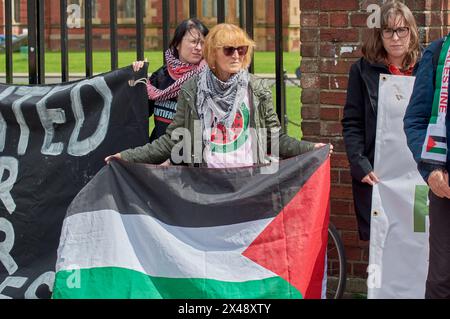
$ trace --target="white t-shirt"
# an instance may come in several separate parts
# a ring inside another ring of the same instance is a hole
[[[211,129],[211,144],[205,148],[205,157],[208,167],[214,168],[237,167],[252,166],[254,163],[252,149],[252,140],[249,128],[250,128],[250,112],[248,95],[246,95],[237,112],[231,128],[227,129],[221,123]]]

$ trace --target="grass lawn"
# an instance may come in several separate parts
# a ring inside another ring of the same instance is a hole
[[[275,73],[275,56],[274,52],[255,52],[255,73]],[[102,52],[93,52],[93,59],[94,73],[102,73],[110,70],[110,52]],[[85,52],[69,52],[69,73],[85,73]],[[45,61],[45,68],[47,73],[61,73],[60,60],[60,52],[46,52]],[[300,65],[300,57],[298,52],[284,52],[284,67],[288,73],[295,73],[295,69]],[[28,64],[27,55],[18,52],[13,54],[13,72],[18,73],[28,73]],[[161,51],[146,51],[145,54],[150,64],[149,69],[149,74],[161,66],[163,60]],[[119,52],[119,59],[118,64],[120,68],[131,64],[136,58],[136,53],[127,51],[125,52]],[[0,53],[0,73],[5,73],[5,53]]]

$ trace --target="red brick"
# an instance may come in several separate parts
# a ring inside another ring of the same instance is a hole
[[[367,271],[368,263],[366,262],[353,262],[352,265],[352,275],[355,276],[363,278],[367,278]]]
[[[330,89],[339,89],[346,90],[348,86],[348,76],[330,76],[329,80],[330,82]]]
[[[345,247],[358,247],[359,237],[359,235],[357,231],[348,231],[344,230],[341,235],[341,238],[343,242]]]
[[[428,2],[428,0],[415,0],[414,3],[414,7],[411,9],[422,11],[427,10],[426,7],[426,2]]]
[[[347,200],[336,200],[334,199],[330,201],[331,209],[331,211],[330,211],[332,215],[350,215],[354,212],[351,211],[351,202]],[[338,171],[339,173],[339,170],[332,169],[332,173],[334,171]]]
[[[321,92],[320,98],[320,102],[321,104],[334,105],[339,105],[343,106],[345,104],[347,95],[345,91],[330,91],[328,92]]]
[[[320,88],[322,89],[326,89],[326,90],[330,89],[330,87],[329,76],[321,76],[320,79]]]
[[[425,1],[425,10],[430,11],[436,11],[441,10],[442,2],[441,0],[427,0],[429,1]]]
[[[316,57],[318,54],[318,46],[316,43],[312,43],[309,42],[301,44],[301,55],[303,58],[308,57]]]
[[[353,29],[329,28],[322,28],[320,34],[320,39],[321,41],[344,42],[358,42],[359,40],[359,30],[352,28]]]
[[[318,104],[319,102],[319,91],[314,89],[303,89],[301,95],[301,100],[303,105],[306,104]]]
[[[331,157],[331,166],[334,168],[348,168],[349,166],[346,153],[342,153],[334,152]]]
[[[327,254],[327,258],[328,260],[334,262],[332,261],[336,262],[338,259],[338,251],[335,249],[328,249]],[[335,267],[337,266],[336,264]]]
[[[339,171],[335,169],[331,169],[330,175],[330,179],[332,183],[339,183]]]
[[[321,124],[321,129],[320,131],[322,136],[341,136],[342,134],[342,126],[340,122],[334,122],[322,121]],[[333,164],[333,160],[332,158],[332,162]]]
[[[365,29],[361,29],[361,38],[363,42],[366,41],[373,31],[372,29],[364,28]]]
[[[341,59],[336,60],[322,59],[320,62],[320,73],[344,74],[348,74],[349,71],[351,66],[354,61],[349,61],[339,60]]]
[[[341,170],[340,173],[340,182],[343,184],[351,184],[352,180],[352,178],[349,170]]]
[[[351,186],[349,185],[335,185],[331,187],[330,196],[331,199],[353,199],[352,190]]]
[[[316,106],[305,106],[303,105],[301,109],[301,116],[303,120],[314,120],[319,119],[320,109],[318,105]]]
[[[336,136],[338,137],[333,137],[329,138],[329,142],[333,145],[335,153],[336,152],[345,152],[345,146],[343,140],[341,136]]]
[[[302,130],[303,134],[308,135],[320,135],[320,122],[314,121],[309,121],[303,120],[302,123]]]
[[[368,13],[364,13],[352,12],[350,16],[350,25],[353,27],[367,27],[367,20],[369,16],[369,14]]]
[[[320,48],[320,56],[323,57],[335,58],[339,56],[337,56],[337,51],[336,44],[325,44],[321,43]]]
[[[415,6],[415,4],[416,0],[405,0],[404,3],[410,10],[414,10]]]
[[[339,263],[337,253],[337,251],[333,250],[331,251],[330,252],[330,256],[332,253],[332,258],[328,258],[328,253],[327,256],[327,272],[333,276],[337,276],[338,275],[339,267]]]
[[[359,240],[359,247],[364,248],[363,258],[364,258],[366,254],[368,258],[369,254],[370,242],[368,241]]]
[[[317,1],[300,1],[300,8],[302,12],[310,11],[314,11],[319,9],[319,2]]]
[[[302,76],[307,73],[317,73],[317,72],[319,68],[319,63],[316,59],[304,58],[303,57],[301,64],[301,68]]]
[[[330,22],[331,27],[344,27],[348,26],[348,14],[346,13],[334,13],[333,12],[332,17],[330,20],[331,24]]]
[[[345,254],[347,258],[347,261],[362,261],[362,251],[360,248],[354,247],[345,247]]]
[[[360,244],[366,246],[362,248],[363,255],[362,256],[363,260],[367,260],[369,259],[370,243],[369,241],[360,241]]]
[[[323,27],[329,27],[329,14],[327,13],[320,13],[319,22],[320,26]]]
[[[319,75],[312,73],[305,73],[307,74],[303,74],[301,78],[301,87],[304,88],[315,88],[319,87],[320,83],[320,80]]]
[[[330,120],[335,121],[339,120],[339,115],[340,111],[338,107],[321,107],[320,114],[320,119],[323,120]]]
[[[426,37],[426,42],[431,42],[438,39],[438,38],[442,37],[442,33],[440,28],[430,28],[426,30],[426,34],[425,39]]]
[[[319,30],[316,28],[301,28],[300,33],[300,38],[302,42],[317,42],[319,39]]]
[[[301,27],[318,27],[319,25],[319,16],[316,12],[316,14],[310,14],[304,13],[306,14],[301,14],[301,20],[300,18],[301,23]]]
[[[426,13],[422,12],[419,12],[415,14],[416,23],[419,25],[425,25],[426,23]]]
[[[358,0],[321,0],[320,3],[320,9],[324,11],[346,11],[355,10],[359,9],[359,4]]]

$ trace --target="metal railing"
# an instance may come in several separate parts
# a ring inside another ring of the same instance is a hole
[[[28,75],[30,84],[45,84],[45,59],[44,26],[45,0],[27,0],[28,53]],[[283,22],[282,10],[283,6],[283,0],[274,1],[275,23],[275,48],[276,82],[276,110],[280,119],[284,119],[286,107],[285,102],[285,88],[283,64],[283,40],[282,36]],[[92,25],[93,5],[92,0],[84,0],[84,34],[85,56],[85,72],[87,78],[93,75],[93,43]],[[68,0],[60,0],[60,17],[61,73],[61,81],[66,83],[69,79],[69,73],[67,12]],[[6,75],[5,79],[8,84],[13,82],[13,55],[12,32],[12,0],[5,0],[5,33]],[[111,71],[118,68],[117,0],[110,0],[110,35]],[[144,0],[135,0],[136,28],[136,60],[144,60]],[[254,37],[254,0],[239,0],[239,25],[246,30],[250,37]],[[164,51],[168,48],[170,37],[170,1],[163,0],[162,5],[163,27],[163,45]],[[225,22],[225,0],[217,0],[217,23]],[[189,0],[189,17],[196,17],[198,8],[196,0]],[[253,61],[249,69],[253,74],[254,68]],[[285,119],[281,121],[283,130],[285,130]]]

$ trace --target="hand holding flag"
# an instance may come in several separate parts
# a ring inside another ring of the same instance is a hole
[[[429,175],[428,182],[430,188],[437,197],[443,198],[445,197],[450,199],[450,192],[449,181],[448,172],[438,169],[436,169]]]

